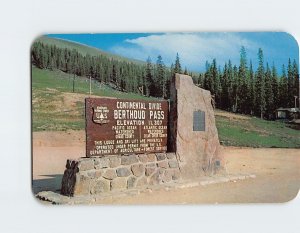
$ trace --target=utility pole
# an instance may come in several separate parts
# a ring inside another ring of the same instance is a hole
[[[74,72],[73,79],[73,92],[74,94],[75,84],[75,74]]]
[[[89,79],[90,82],[89,93],[91,96],[91,74],[90,77],[90,81]]]

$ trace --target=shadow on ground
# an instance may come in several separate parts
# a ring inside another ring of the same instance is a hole
[[[36,194],[41,191],[49,191],[58,192],[59,194],[61,187],[61,183],[63,175],[61,174],[53,174],[49,175],[41,175],[41,177],[45,177],[46,178],[36,179],[32,180],[32,190],[34,194]]]

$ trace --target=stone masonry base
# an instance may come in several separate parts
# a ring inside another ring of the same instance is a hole
[[[62,181],[61,194],[68,196],[95,195],[119,190],[136,189],[167,183],[171,183],[181,178],[181,175],[178,162],[175,153],[153,153],[151,154],[127,155],[117,156],[82,158],[75,160],[67,160],[66,169]]]

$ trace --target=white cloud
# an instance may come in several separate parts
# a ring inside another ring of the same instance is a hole
[[[176,53],[178,52],[183,66],[187,66],[191,70],[198,70],[204,67],[206,60],[210,61],[214,58],[217,58],[218,64],[222,65],[231,58],[233,62],[238,62],[239,57],[239,53],[241,46],[245,46],[246,50],[251,53],[256,52],[259,46],[255,43],[242,37],[236,33],[168,33],[166,34],[157,34],[141,37],[134,39],[128,39],[124,41],[123,45],[116,46],[110,49],[113,52],[128,57],[142,60],[146,60],[149,55],[151,57],[153,62],[155,62],[158,55],[162,56],[165,63],[169,66],[175,59]]]

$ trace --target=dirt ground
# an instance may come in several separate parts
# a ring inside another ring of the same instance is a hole
[[[284,202],[291,200],[297,195],[300,185],[300,149],[257,148],[247,148],[223,147],[223,152],[225,156],[227,174],[252,174],[256,175],[256,179],[247,179],[235,182],[222,183],[178,189],[163,190],[163,189],[150,192],[144,192],[138,195],[105,199],[99,204],[185,204],[208,203],[261,203]],[[85,155],[85,135],[84,131],[69,131],[65,132],[33,132],[32,179],[32,189],[35,194],[41,191],[59,191],[62,177],[67,159],[80,157]]]

